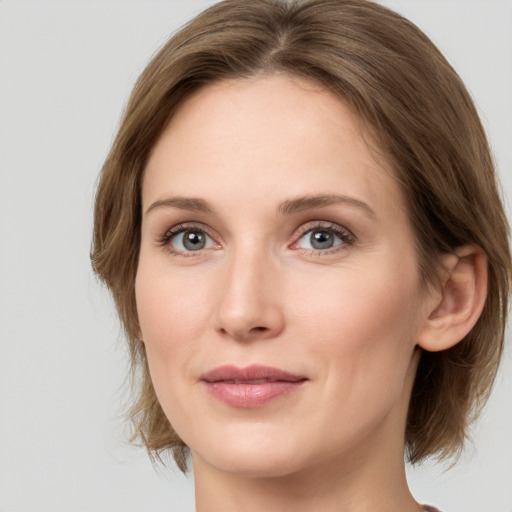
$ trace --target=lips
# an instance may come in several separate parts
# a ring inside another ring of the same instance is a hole
[[[301,388],[308,379],[301,375],[295,375],[277,368],[257,365],[242,368],[231,366],[221,366],[205,373],[200,378],[209,393],[219,400],[233,407],[246,408],[261,407],[279,398],[284,397]]]

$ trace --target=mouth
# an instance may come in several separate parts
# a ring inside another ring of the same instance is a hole
[[[208,392],[220,401],[233,407],[244,408],[254,408],[263,406],[274,400],[287,396],[301,388],[308,379],[304,376],[293,374],[277,368],[266,366],[254,365],[243,368],[232,366],[222,366],[207,372],[200,377],[200,381],[204,383]]]

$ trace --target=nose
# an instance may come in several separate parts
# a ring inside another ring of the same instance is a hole
[[[219,297],[216,316],[217,330],[222,336],[245,342],[261,339],[268,339],[278,336],[284,328],[284,317],[277,289],[279,285],[280,277],[279,269],[271,262],[271,258],[260,254],[253,253],[233,255],[220,277],[222,282],[219,287]]]

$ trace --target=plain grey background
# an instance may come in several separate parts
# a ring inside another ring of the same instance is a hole
[[[149,512],[193,510],[193,483],[176,469],[154,472],[143,451],[123,445],[125,430],[120,415],[127,358],[111,300],[92,275],[89,260],[93,197],[96,177],[111,142],[129,91],[148,59],[176,28],[213,1],[203,0],[134,1],[111,0],[0,1],[0,501],[0,512]],[[389,0],[384,2],[413,20],[434,39],[465,80],[478,105],[494,149],[508,205],[512,197],[512,6],[511,0]],[[440,506],[447,512],[512,512],[512,360],[510,344],[492,397],[461,461],[451,470],[430,463],[409,472],[411,488],[419,500]]]

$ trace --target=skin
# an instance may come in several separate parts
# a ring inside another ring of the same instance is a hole
[[[192,452],[198,511],[399,511],[420,510],[407,488],[403,460],[406,413],[419,356],[418,342],[429,337],[428,322],[441,297],[425,290],[420,281],[412,233],[403,197],[387,163],[375,161],[376,145],[358,117],[340,99],[314,85],[282,75],[221,82],[198,91],[182,105],[152,151],[143,182],[143,217],[139,266],[136,281],[136,298],[141,332],[156,393],[168,419]],[[229,406],[208,394],[199,376],[225,363],[242,367],[261,363],[308,377],[300,389],[261,407],[245,409]],[[179,234],[168,233],[177,226],[202,234],[207,242],[203,250],[188,250]],[[312,247],[310,234],[335,227],[339,231],[330,250]],[[343,200],[293,203],[299,197],[343,195]]]

